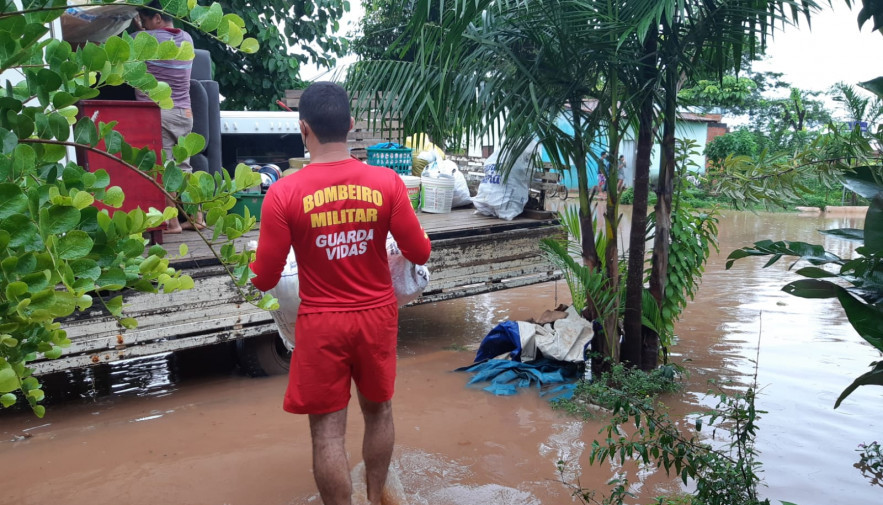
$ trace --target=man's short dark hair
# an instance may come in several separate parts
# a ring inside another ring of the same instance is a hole
[[[137,12],[146,16],[151,16],[159,14],[164,21],[171,22],[175,19],[172,16],[162,11],[162,6],[160,0],[154,0],[136,9]]]
[[[314,82],[304,91],[299,102],[299,111],[300,119],[306,122],[320,143],[339,142],[346,142],[350,125],[351,115],[348,95],[344,88],[334,83],[328,82]]]

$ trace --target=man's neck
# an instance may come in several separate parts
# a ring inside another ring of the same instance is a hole
[[[310,163],[328,163],[346,160],[351,158],[349,150],[345,142],[332,142],[323,144],[317,143],[310,148]]]

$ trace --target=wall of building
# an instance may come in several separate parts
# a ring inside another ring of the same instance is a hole
[[[706,158],[704,154],[704,148],[708,141],[728,131],[727,125],[719,122],[720,115],[709,116],[691,116],[687,119],[679,120],[676,124],[676,137],[680,139],[690,139],[696,142],[698,153],[690,157],[698,173],[704,173],[706,165]],[[628,131],[619,145],[619,154],[625,155],[626,167],[623,174],[625,187],[633,186],[637,144],[636,139],[636,132]],[[593,146],[594,156],[589,156],[587,160],[588,181],[590,187],[598,184],[597,165],[595,159],[602,151],[607,150],[606,139],[599,139]],[[472,143],[468,152],[470,156],[486,157],[486,153],[496,147],[491,139],[482,139],[481,141]],[[658,175],[661,152],[660,142],[654,142],[652,150],[650,172],[652,178]],[[571,189],[576,189],[578,185],[578,180],[574,169],[564,174],[563,182]],[[568,123],[562,120],[560,127],[566,131],[573,131]],[[548,156],[543,153],[543,160],[549,161]]]

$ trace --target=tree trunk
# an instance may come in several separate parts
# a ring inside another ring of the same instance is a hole
[[[572,125],[574,129],[575,148],[574,160],[578,181],[579,209],[581,237],[582,258],[585,266],[591,269],[598,268],[599,260],[596,249],[591,206],[594,195],[589,189],[588,184],[586,157],[587,153],[584,147],[582,132],[581,97],[575,97],[570,100],[572,115]]]
[[[662,147],[655,213],[656,221],[650,280],[650,291],[661,310],[665,294],[670,246],[673,179],[675,168],[675,144],[677,89],[677,73],[673,64],[666,71],[665,106]],[[642,346],[644,359],[642,369],[651,370],[657,366],[659,349],[659,337],[655,332],[647,331]]]
[[[613,82],[611,89],[612,96],[610,121],[608,132],[609,149],[607,166],[602,168],[606,176],[606,187],[605,230],[606,244],[604,255],[606,270],[607,289],[611,292],[618,293],[620,288],[620,280],[618,242],[618,219],[619,205],[618,182],[616,163],[618,155],[619,133],[620,123],[619,119],[618,98],[615,90],[617,77],[614,70],[610,77]],[[613,309],[603,322],[604,330],[607,337],[607,347],[611,351],[610,356],[614,362],[618,362],[620,357],[620,348],[619,303],[618,298]]]
[[[645,256],[645,239],[649,191],[649,173],[653,143],[654,100],[652,90],[644,90],[639,113],[639,126],[635,167],[633,214],[629,242],[628,267],[626,283],[626,304],[623,324],[624,330],[624,339],[621,351],[623,360],[635,366],[642,366],[642,305]],[[658,72],[656,65],[657,35],[655,28],[648,32],[644,47],[644,83],[655,83]]]

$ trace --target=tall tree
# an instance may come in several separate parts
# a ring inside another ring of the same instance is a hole
[[[249,0],[220,0],[219,3],[225,11],[239,14],[245,22],[245,29],[256,37],[262,48],[260,52],[248,55],[232,51],[226,46],[196,31],[191,31],[195,47],[209,50],[214,64],[214,76],[219,84],[221,95],[225,98],[221,105],[225,110],[249,110],[276,109],[275,101],[284,96],[285,90],[303,88],[299,65],[310,62],[329,68],[334,65],[336,58],[345,54],[348,46],[346,39],[336,34],[341,16],[350,9],[348,0],[324,0],[320,2],[272,0],[257,2]]]
[[[794,16],[815,5],[811,2],[697,1],[684,2],[648,0],[633,2],[576,0],[443,2],[418,0],[406,36],[415,49],[414,61],[360,61],[348,85],[366,99],[376,92],[383,92],[379,113],[397,110],[411,131],[426,131],[439,144],[446,139],[477,138],[491,131],[501,138],[501,165],[506,167],[534,136],[541,141],[558,169],[574,167],[578,179],[583,263],[586,268],[603,276],[606,288],[616,291],[619,281],[617,241],[608,241],[603,251],[596,250],[593,224],[593,191],[588,187],[587,158],[592,156],[592,143],[604,134],[612,151],[618,148],[620,113],[637,120],[639,155],[636,161],[636,196],[630,244],[625,315],[627,359],[640,367],[642,356],[659,353],[652,336],[642,338],[647,195],[651,152],[659,111],[663,111],[665,139],[660,196],[664,203],[657,211],[654,269],[651,284],[660,305],[665,282],[674,151],[674,124],[678,89],[683,76],[702,62],[720,74],[739,63],[742,52],[754,53],[762,44],[773,21],[784,18],[789,7]],[[616,359],[619,353],[618,306],[612,311],[587,313],[587,318],[602,318],[606,341],[605,354]],[[609,176],[605,214],[608,238],[618,220],[616,178]],[[432,5],[443,14],[439,23],[426,23]],[[566,131],[559,125],[562,119],[570,125]],[[583,107],[590,98],[594,107]]]
[[[796,22],[802,15],[809,19],[809,12],[818,6],[811,0],[768,2],[759,2],[751,0],[723,2],[705,1],[647,1],[627,3],[638,37],[646,37],[649,33],[658,34],[660,48],[656,51],[661,78],[658,82],[663,122],[663,135],[655,216],[655,231],[650,283],[650,291],[661,309],[666,287],[669,256],[672,196],[675,156],[675,126],[679,90],[685,78],[699,68],[722,76],[729,68],[739,69],[745,52],[751,59],[763,49],[768,33],[777,22],[788,19]],[[624,320],[624,341],[628,352],[622,358],[641,368],[654,368],[658,351],[658,336],[631,318]],[[634,315],[641,309],[643,284],[638,285],[637,260],[633,255],[634,262],[630,261],[627,288],[626,313]],[[629,247],[643,250],[645,215],[634,215]],[[637,158],[636,173],[649,166],[649,161]]]

